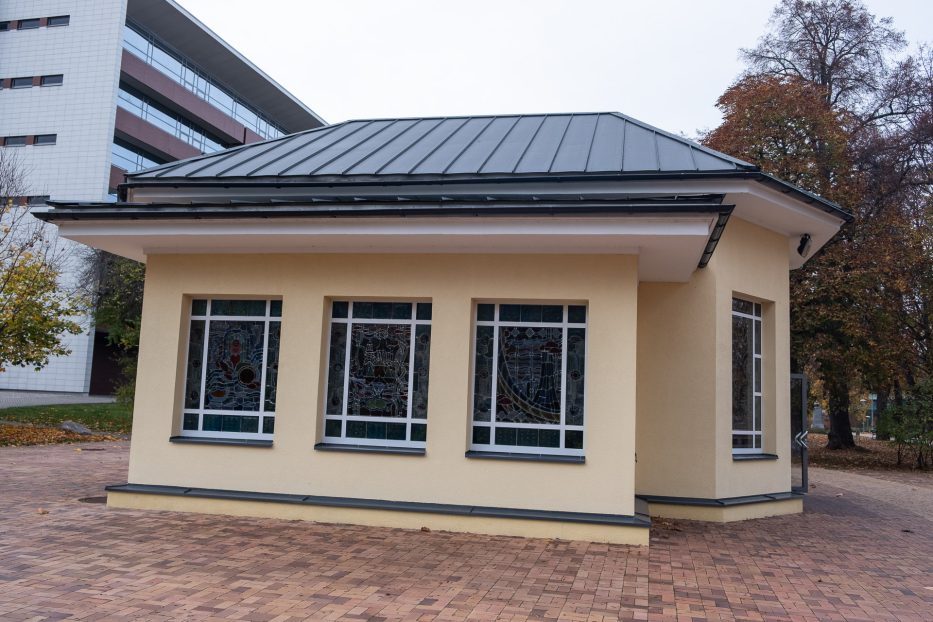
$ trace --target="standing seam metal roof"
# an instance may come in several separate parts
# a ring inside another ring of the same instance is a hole
[[[354,120],[155,167],[129,176],[131,181],[180,179],[204,180],[209,179],[306,178],[355,176],[468,175],[491,177],[534,174],[553,175],[599,173],[654,173],[758,171],[756,166],[656,128],[616,112],[592,113]]]

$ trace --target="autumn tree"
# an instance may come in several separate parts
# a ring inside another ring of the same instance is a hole
[[[59,287],[58,279],[63,255],[40,222],[31,216],[23,200],[29,194],[25,170],[18,158],[9,149],[0,149],[0,373],[9,365],[43,367],[51,356],[67,355],[69,351],[62,343],[63,334],[80,334],[81,327],[70,318],[78,312],[77,300]]]
[[[922,210],[930,194],[929,167],[930,86],[929,53],[899,57],[906,45],[903,34],[894,29],[890,18],[875,18],[858,0],[783,0],[773,12],[769,29],[755,48],[742,51],[749,69],[718,101],[725,122],[704,138],[709,145],[752,161],[768,171],[852,209],[857,219],[802,268],[792,273],[792,317],[793,357],[816,368],[828,397],[831,428],[829,445],[833,448],[853,446],[849,417],[849,401],[853,382],[865,383],[886,396],[889,389],[914,384],[919,367],[918,350],[933,345],[930,306],[933,300],[923,294],[931,267],[929,211]],[[912,329],[906,331],[906,309],[915,307]]]

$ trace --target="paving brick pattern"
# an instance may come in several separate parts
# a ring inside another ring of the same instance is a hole
[[[102,495],[102,485],[125,480],[128,445],[108,444],[0,449],[0,620],[241,620],[282,622],[296,620],[552,620],[577,621],[640,620],[837,620],[842,621],[933,620],[933,522],[915,514],[900,515],[894,506],[820,483],[808,499],[806,514],[723,525],[671,521],[655,522],[650,550],[613,545],[399,530],[161,512],[114,510],[77,499]]]

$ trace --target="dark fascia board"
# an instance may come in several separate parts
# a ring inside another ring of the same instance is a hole
[[[361,198],[357,201],[307,201],[258,203],[252,202],[170,204],[47,202],[53,209],[44,211],[34,210],[34,216],[47,222],[83,220],[247,219],[252,218],[425,216],[522,216],[555,215],[589,216],[600,215],[728,215],[734,210],[734,205],[724,205],[718,200],[681,201],[674,198],[667,201],[573,200],[493,200],[485,202],[473,200],[446,199],[434,200],[409,200],[388,202],[372,201]]]
[[[285,503],[305,505],[429,513],[454,515],[596,524],[650,528],[650,519],[644,514],[626,515],[558,511],[415,502],[292,494],[287,494],[138,484],[128,484],[107,486],[106,491],[186,497]]]
[[[732,210],[727,213],[721,211],[712,230],[703,254],[699,262],[698,268],[705,268],[711,259],[721,237],[727,223]]]
[[[454,184],[500,184],[542,182],[655,181],[744,179],[756,181],[832,215],[847,224],[855,219],[852,213],[835,203],[761,171],[749,170],[702,172],[694,171],[655,173],[609,173],[542,175],[538,173],[514,174],[504,177],[498,174],[478,175],[397,175],[375,176],[335,176],[315,178],[291,176],[263,178],[213,178],[202,180],[183,177],[139,178],[128,176],[128,181],[118,188],[121,197],[125,197],[129,189],[158,187],[179,189],[190,188],[267,188],[271,189],[282,188],[348,187]]]

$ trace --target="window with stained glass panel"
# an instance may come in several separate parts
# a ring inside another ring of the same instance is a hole
[[[274,435],[276,391],[281,328],[282,300],[194,299],[191,306],[182,425],[182,436],[271,440]]]
[[[331,303],[331,319],[328,352],[328,376],[325,397],[324,442],[361,445],[424,448],[426,441],[428,386],[432,306],[426,302],[381,302],[336,300]]]
[[[763,453],[762,407],[762,304],[733,297],[732,305],[732,453]]]
[[[473,401],[472,450],[481,451],[567,455],[583,456],[586,334],[587,308],[582,305],[501,304],[481,303],[476,306]]]

